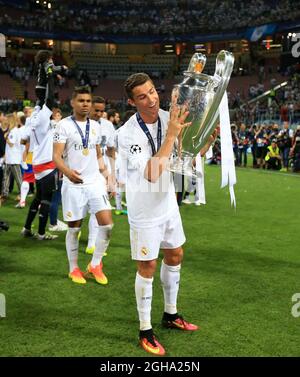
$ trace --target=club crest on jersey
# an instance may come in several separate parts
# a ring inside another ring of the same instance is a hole
[[[145,257],[148,253],[148,249],[146,247],[142,247],[141,250],[141,252]]]
[[[141,153],[141,147],[138,145],[132,145],[130,148],[130,153],[133,154],[137,154]]]
[[[54,133],[53,140],[53,142],[58,142],[60,138],[60,135],[58,133]]]

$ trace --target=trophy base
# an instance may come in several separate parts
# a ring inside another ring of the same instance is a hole
[[[187,176],[193,178],[199,178],[203,175],[198,171],[196,171],[196,170],[192,163],[193,157],[189,157],[185,156],[183,159],[177,158],[171,161],[168,170],[176,174]]]

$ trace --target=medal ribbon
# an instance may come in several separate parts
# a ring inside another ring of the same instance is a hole
[[[89,135],[90,129],[90,121],[88,117],[87,120],[85,132],[85,138],[81,129],[77,123],[74,117],[72,116],[71,118],[75,125],[80,135],[82,140],[83,148],[86,149],[88,148]]]
[[[159,116],[158,119],[157,140],[157,151],[155,147],[154,141],[150,132],[148,128],[145,123],[141,117],[139,113],[136,113],[136,117],[139,124],[141,128],[145,134],[148,139],[151,146],[152,152],[152,156],[154,156],[161,146],[162,135],[161,122]]]

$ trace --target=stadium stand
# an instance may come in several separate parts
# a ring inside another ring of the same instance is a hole
[[[158,0],[151,1],[151,6],[140,0],[128,0],[121,2],[112,2],[108,0],[84,0],[76,1],[52,2],[55,6],[53,12],[49,14],[49,9],[37,5],[35,0],[24,2],[15,2],[1,1],[2,5],[11,4],[11,9],[0,7],[0,24],[4,26],[13,26],[27,30],[39,30],[47,32],[54,31],[81,31],[85,33],[90,33],[136,35],[158,35],[197,34],[210,31],[235,29],[246,27],[250,24],[258,25],[270,22],[287,21],[295,20],[300,16],[300,12],[297,1],[293,0],[278,1],[252,0],[247,2],[235,1],[211,2],[191,0],[166,1]]]

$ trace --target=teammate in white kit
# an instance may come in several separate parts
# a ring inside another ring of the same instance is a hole
[[[118,139],[118,150],[126,161],[126,193],[132,259],[137,261],[137,271],[135,285],[135,292],[140,325],[139,337],[141,346],[148,352],[157,355],[164,355],[165,351],[163,347],[154,336],[151,323],[151,309],[153,276],[155,272],[159,250],[162,249],[164,254],[160,274],[164,295],[164,311],[162,322],[164,327],[191,331],[198,330],[197,326],[186,321],[177,312],[177,298],[179,286],[181,262],[183,257],[182,245],[186,242],[176,198],[174,184],[171,174],[166,168],[177,137],[181,130],[191,124],[184,122],[188,114],[184,110],[181,114],[179,108],[173,104],[171,113],[159,109],[159,97],[149,76],[143,73],[138,73],[131,76],[126,80],[125,89],[129,98],[128,102],[137,109],[137,113],[130,118],[119,130]]]
[[[107,167],[109,172],[112,176],[112,180],[113,179],[115,168],[115,145],[114,141],[115,137],[115,131],[114,127],[112,123],[106,119],[102,118],[103,113],[105,109],[105,101],[103,97],[98,96],[92,98],[92,106],[90,114],[90,118],[94,120],[98,123],[100,135],[100,145],[103,158],[104,162]],[[97,235],[97,229],[98,225],[97,220],[94,214],[91,214],[89,219],[88,230],[89,228],[88,239],[88,244],[85,250],[87,254],[92,254],[94,253]]]
[[[107,279],[102,270],[102,257],[108,247],[113,226],[112,222],[111,209],[108,197],[105,178],[110,177],[103,161],[100,146],[99,124],[87,117],[91,110],[92,100],[90,90],[86,87],[77,87],[73,93],[71,103],[73,110],[73,116],[62,119],[57,126],[54,138],[54,160],[59,170],[63,173],[62,198],[63,216],[69,227],[66,237],[66,246],[69,263],[69,276],[73,282],[83,284],[87,282],[77,264],[78,254],[78,237],[82,221],[88,210],[97,216],[98,227],[96,245],[91,262],[87,267],[87,273],[94,277],[99,284],[107,284]]]
[[[48,86],[47,95],[43,107],[37,106],[28,120],[27,126],[23,129],[22,140],[30,140],[30,145],[29,149],[33,151],[33,157],[32,162],[33,170],[36,182],[36,194],[30,206],[24,226],[21,233],[25,237],[34,237],[41,241],[54,240],[59,236],[46,233],[46,226],[52,197],[57,187],[57,177],[58,173],[55,165],[53,161],[53,129],[50,122],[50,118],[54,102],[54,78],[50,75],[48,79]],[[34,235],[31,229],[35,216],[39,212],[39,223],[38,234]]]

